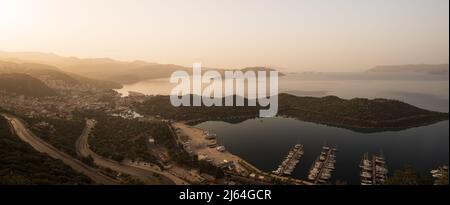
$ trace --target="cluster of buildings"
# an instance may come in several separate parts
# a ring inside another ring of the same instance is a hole
[[[107,103],[98,102],[93,99],[92,95],[85,95],[79,96],[79,95],[68,97],[70,96],[60,96],[38,97],[33,97],[21,95],[10,94],[0,93],[0,106],[5,109],[13,111],[19,113],[28,117],[41,117],[55,119],[66,119],[68,120],[73,118],[72,112],[78,109],[86,109],[97,110],[104,109],[108,107]]]
[[[33,118],[42,117],[40,118],[61,119],[68,120],[73,119],[73,111],[78,110],[95,110],[104,112],[108,114],[125,118],[131,118],[142,117],[131,109],[131,105],[136,102],[142,102],[145,100],[145,96],[131,96],[122,98],[118,93],[112,90],[101,89],[73,86],[75,87],[69,87],[65,84],[63,87],[54,85],[58,88],[57,91],[60,95],[43,97],[33,97],[2,91],[0,89],[0,107],[12,111],[19,113],[22,115]]]

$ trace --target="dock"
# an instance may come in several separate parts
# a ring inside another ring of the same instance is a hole
[[[295,168],[299,162],[300,158],[302,157],[304,152],[303,149],[303,145],[301,144],[296,144],[294,147],[288,154],[281,163],[276,170],[272,171],[273,174],[281,176],[282,175],[291,175]]]
[[[309,180],[314,184],[328,184],[330,179],[331,179],[331,175],[335,168],[336,159],[336,155],[337,149],[333,147],[324,146],[322,149],[320,156],[317,158],[311,167],[308,176],[308,180]]]
[[[387,178],[388,171],[384,157],[381,155],[374,155],[370,159],[368,153],[365,153],[362,158],[360,166],[361,168],[361,185],[376,185],[383,184]]]

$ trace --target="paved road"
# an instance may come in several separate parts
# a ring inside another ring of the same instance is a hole
[[[11,115],[7,114],[2,114],[9,122],[11,126],[19,138],[25,142],[29,144],[36,150],[40,152],[45,153],[53,158],[62,160],[65,164],[71,167],[75,170],[84,174],[90,178],[97,183],[101,184],[110,185],[118,184],[117,180],[114,179],[102,174],[97,170],[93,168],[88,166],[80,161],[61,151],[39,138],[35,136],[32,132],[28,130],[21,120]]]
[[[188,183],[181,179],[169,173],[160,171],[158,170],[154,170],[148,167],[139,167],[138,165],[134,166],[127,165],[116,161],[105,158],[93,152],[89,147],[88,141],[88,137],[90,132],[95,126],[95,120],[86,120],[86,126],[82,134],[76,143],[76,150],[78,155],[85,157],[90,156],[94,159],[94,163],[98,165],[103,167],[107,167],[114,170],[134,176],[138,178],[145,183],[150,184],[160,183],[154,175],[155,174],[159,174],[163,179],[163,184],[172,184],[183,185]]]

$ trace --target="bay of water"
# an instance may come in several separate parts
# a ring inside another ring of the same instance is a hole
[[[350,184],[359,184],[360,162],[363,153],[378,154],[382,152],[391,171],[401,168],[406,164],[410,164],[421,173],[425,174],[441,165],[448,164],[449,152],[449,122],[445,121],[426,126],[399,131],[395,131],[372,133],[360,133],[342,128],[333,127],[286,118],[266,118],[249,120],[236,124],[232,124],[224,122],[204,122],[197,127],[217,133],[228,150],[266,171],[274,170],[292,147],[297,143],[305,144],[305,153],[293,175],[297,178],[305,179],[309,169],[313,162],[319,154],[323,145],[334,145],[338,147],[336,170],[333,174],[333,179],[345,181]],[[411,73],[363,73],[313,73],[289,74],[279,78],[279,93],[284,92],[300,96],[313,96],[317,97],[332,95],[347,99],[356,98],[381,98],[396,99],[425,109],[444,112],[449,112],[449,75],[435,75]],[[126,96],[130,90],[152,95],[168,95],[175,84],[169,83],[169,78],[149,80],[127,85],[117,91]]]
[[[293,174],[295,178],[305,179],[312,164],[319,155],[323,145],[332,145],[338,147],[336,169],[333,175],[333,180],[345,181],[349,184],[359,184],[359,177],[360,171],[359,164],[363,153],[378,154],[382,153],[385,157],[388,167],[392,175],[394,170],[399,169],[407,164],[411,165],[422,174],[429,174],[429,171],[441,165],[447,165],[449,158],[449,122],[445,121],[426,126],[399,131],[393,131],[373,133],[359,133],[347,129],[300,121],[294,119],[277,117],[273,118],[252,119],[237,124],[215,121],[200,123],[197,127],[214,132],[229,151],[239,156],[265,171],[273,171],[296,143],[304,144],[305,152]]]
[[[357,97],[362,98],[383,98],[399,100],[422,108],[436,111],[449,112],[449,82],[448,75],[436,75],[408,73],[370,73],[362,72],[360,73],[315,73],[289,74],[279,78],[279,93],[284,92],[299,96],[307,96],[320,97],[330,95],[334,95],[345,99],[349,99]],[[139,92],[150,95],[169,95],[171,91],[177,84],[171,84],[168,78],[162,78],[160,79],[154,79],[126,85],[117,91],[125,96],[131,91]]]

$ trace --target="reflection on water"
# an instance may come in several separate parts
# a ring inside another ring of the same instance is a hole
[[[353,184],[359,184],[359,163],[363,153],[368,152],[372,154],[383,152],[386,158],[390,170],[398,169],[408,163],[415,167],[420,172],[427,173],[432,169],[443,164],[448,164],[449,148],[449,123],[446,121],[427,126],[392,132],[368,133],[358,133],[350,130],[283,118],[251,119],[238,124],[231,124],[223,122],[206,122],[197,126],[201,128],[211,130],[220,136],[228,150],[240,156],[266,171],[271,171],[276,168],[282,159],[295,143],[301,143],[305,145],[305,153],[298,167],[295,171],[294,176],[300,178],[305,178],[309,169],[313,162],[320,153],[321,147],[325,144],[337,145],[338,149],[336,169],[334,173],[335,179],[343,180]],[[298,74],[285,76],[279,78],[279,92],[286,92],[301,96],[316,96],[335,95],[339,97],[348,99],[356,97],[367,98],[382,98],[397,99],[422,108],[438,111],[449,112],[449,83],[448,76],[431,75],[375,74],[360,73],[354,74],[317,74]],[[175,85],[169,83],[169,79],[155,79],[124,86],[119,92],[125,95],[130,91],[135,91],[151,95],[161,94],[167,96]]]
[[[248,120],[238,124],[231,124],[224,122],[205,122],[196,126],[216,133],[229,151],[247,160],[265,171],[273,171],[295,143],[300,143],[304,144],[305,153],[293,175],[298,178],[305,179],[309,169],[313,162],[319,154],[323,145],[334,145],[338,147],[336,170],[333,174],[335,179],[343,180],[351,184],[359,184],[359,163],[364,152],[368,152],[372,154],[382,152],[386,159],[388,167],[391,171],[402,167],[406,164],[409,164],[422,173],[426,174],[432,169],[444,164],[448,164],[449,154],[449,122],[445,121],[430,125],[401,131],[372,133],[359,133],[345,129],[311,123],[285,118],[266,118]]]

